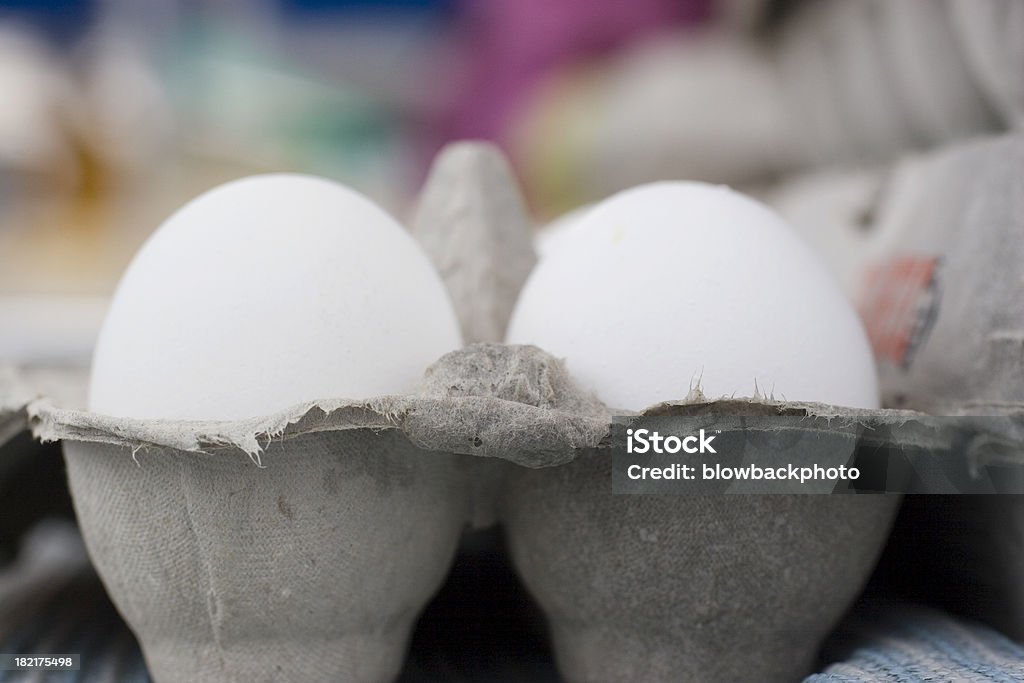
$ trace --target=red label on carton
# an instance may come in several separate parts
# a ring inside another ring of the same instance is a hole
[[[860,312],[876,357],[904,368],[909,367],[917,350],[923,345],[934,323],[940,298],[939,283],[940,258],[935,256],[901,255],[871,267],[867,272],[860,302]]]

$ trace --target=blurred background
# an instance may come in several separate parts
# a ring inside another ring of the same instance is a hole
[[[320,174],[356,187],[402,218],[406,215],[432,156],[448,139],[481,138],[498,142],[527,172],[525,122],[542,91],[564,70],[594,67],[633,44],[707,22],[712,10],[710,0],[640,0],[630,3],[578,0],[254,0],[238,1],[158,0],[3,0],[0,4],[0,333],[0,364],[85,364],[109,294],[131,257],[150,232],[182,203],[219,183],[251,173],[288,170]],[[539,216],[548,216],[581,200],[557,187],[546,188],[540,175],[525,181]]]
[[[812,168],[885,162],[905,151],[1014,125],[1024,107],[1020,4],[1014,0],[946,1],[637,0],[0,0],[0,346],[0,365],[85,365],[108,297],[129,259],[149,233],[186,200],[226,180],[262,171],[299,170],[338,179],[367,194],[403,220],[409,212],[432,156],[448,140],[471,138],[497,142],[513,161],[538,224],[632,184],[660,178],[687,178],[729,183],[757,193],[786,175]]]

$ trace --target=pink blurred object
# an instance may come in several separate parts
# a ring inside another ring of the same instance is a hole
[[[461,100],[457,102],[445,132],[448,138],[478,138],[501,142],[508,123],[515,118],[518,108],[525,104],[531,87],[555,67],[600,56],[634,40],[674,27],[698,24],[710,17],[713,0],[463,0],[462,7],[468,38],[467,51],[473,62]]]

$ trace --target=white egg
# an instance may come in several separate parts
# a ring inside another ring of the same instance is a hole
[[[325,398],[360,398],[409,391],[432,361],[461,345],[457,322],[442,283],[421,249],[397,222],[366,198],[339,184],[310,176],[279,174],[246,178],[220,186],[195,199],[169,218],[142,247],[120,282],[98,341],[93,362],[89,406],[95,412],[134,418],[226,420],[265,415],[302,402]]]
[[[522,291],[506,335],[509,343],[534,344],[565,360],[571,374],[612,408],[639,410],[664,400],[682,400],[698,385],[707,398],[762,396],[867,408],[878,407],[877,378],[869,346],[857,316],[835,282],[796,234],[766,206],[725,187],[689,182],[667,182],[636,187],[605,200],[579,218],[555,252],[540,261]]]

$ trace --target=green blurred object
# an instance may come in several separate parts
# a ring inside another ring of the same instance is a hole
[[[258,42],[253,32],[242,32],[212,21],[186,28],[168,63],[172,66],[169,75],[173,97],[179,107],[184,144],[203,156],[226,157],[270,170],[296,170],[329,176],[348,184],[389,206],[400,198],[409,164],[409,136],[399,111],[359,87],[343,82],[332,82],[285,59]]]

